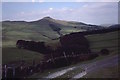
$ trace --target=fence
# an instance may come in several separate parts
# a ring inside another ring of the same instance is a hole
[[[24,73],[27,74],[29,74],[27,76],[30,74],[28,73],[32,74],[38,70],[38,68],[44,69],[40,66],[46,66],[46,68],[51,66],[50,65],[54,66],[53,65],[53,64],[57,64],[56,61],[63,60],[64,59],[65,60],[65,64],[68,64],[67,65],[71,63],[73,61],[68,61],[70,57],[71,58],[73,59],[71,60],[76,60],[77,58],[78,57],[87,56],[87,59],[86,60],[91,57],[90,54],[79,54],[75,55],[73,51],[72,54],[73,55],[66,55],[65,51],[64,53],[63,51],[64,56],[57,57],[53,58],[55,57],[52,57],[49,59],[45,61],[41,61],[41,63],[39,64],[35,64],[31,66],[33,68],[30,69],[30,66],[26,66],[25,69],[23,69],[21,65],[14,66],[10,66],[13,64],[9,65],[4,65],[3,68],[3,78],[10,78],[8,77],[12,78],[16,78],[16,77],[17,74],[21,74],[22,73],[18,73],[18,68],[20,71],[24,70],[24,71],[22,74],[24,74]],[[24,76],[17,76],[18,77],[25,77],[26,75],[22,75]],[[11,69],[11,75],[9,76],[8,72],[9,74]],[[64,64],[63,62],[60,63]]]

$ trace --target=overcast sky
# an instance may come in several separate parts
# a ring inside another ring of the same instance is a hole
[[[43,2],[34,2],[36,1],[42,1],[40,0],[31,0],[33,2],[3,2],[2,5],[2,20],[11,20],[20,21],[22,20],[27,21],[31,21],[38,20],[46,16],[49,16],[56,19],[71,21],[76,21],[88,23],[95,24],[114,24],[118,23],[118,3],[116,2],[107,2],[108,1],[108,0],[106,0],[106,2],[45,2],[44,3],[45,0],[41,0],[44,1]],[[77,1],[81,1],[79,0],[74,0]],[[25,1],[30,1],[30,0],[27,0]],[[110,1],[114,1],[112,0],[110,0]],[[5,0],[7,1],[9,0]],[[65,0],[67,1],[69,0]]]

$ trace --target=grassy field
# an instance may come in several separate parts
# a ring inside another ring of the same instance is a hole
[[[42,58],[43,55],[39,53],[35,52],[22,49],[20,49],[13,47],[6,47],[2,49],[2,54],[3,52],[2,57],[2,63],[4,64],[15,61],[25,60],[27,63],[31,64],[33,59],[34,60],[36,60],[34,61],[39,62]]]
[[[74,26],[80,26],[80,23],[79,25],[73,22],[69,22],[69,23],[65,21],[56,20],[47,18],[43,18],[45,19],[41,19],[40,21],[36,21],[31,23],[25,22],[11,22],[13,21],[9,22],[9,21],[7,22],[3,22],[2,25],[2,32],[3,46],[6,47],[11,46],[15,46],[16,41],[20,39],[30,40],[39,41],[49,42],[53,41],[51,39],[57,38],[61,36],[59,35],[58,34],[58,33],[51,28],[49,24],[50,24],[50,23],[55,25],[56,27],[57,29],[57,27],[61,29],[60,33],[61,32],[63,34],[67,34],[73,32],[84,31],[80,28],[75,29]],[[49,37],[44,37],[47,36]]]
[[[110,50],[111,51],[118,51],[118,42],[120,39],[119,40],[118,35],[119,37],[118,32],[120,32],[120,31],[113,31],[115,32],[104,33],[106,34],[101,34],[87,35],[86,37],[90,43],[90,49],[95,52],[97,51],[101,51],[99,50],[106,48]]]

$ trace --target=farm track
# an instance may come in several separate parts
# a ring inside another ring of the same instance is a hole
[[[81,67],[85,69],[86,74],[90,74],[91,72],[95,72],[95,71],[100,69],[101,68],[109,66],[114,66],[118,65],[118,56],[112,56],[114,57],[110,58],[98,61],[85,65],[83,64]],[[80,73],[76,75],[72,78],[81,78],[83,76],[79,75],[82,73]]]
[[[111,66],[118,65],[118,55],[114,55],[116,56],[113,56],[109,58],[105,58],[105,59],[90,63],[86,64],[84,64],[76,66],[69,68],[59,71],[58,71],[54,73],[52,73],[45,77],[43,78],[56,78],[62,75],[63,75],[69,71],[73,71],[72,70],[81,68],[85,70],[86,71],[82,71],[84,72],[78,74],[72,77],[75,78],[80,78],[87,74],[89,74],[93,71],[97,71],[95,70],[102,68],[106,66]]]

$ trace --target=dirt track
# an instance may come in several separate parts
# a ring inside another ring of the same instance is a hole
[[[71,70],[71,71],[78,68],[78,69],[81,68],[85,70],[86,71],[82,71],[84,72],[78,74],[73,77],[74,78],[80,78],[87,74],[89,74],[93,71],[97,71],[95,70],[102,68],[106,66],[113,66],[118,65],[118,55],[116,55],[114,56],[100,60],[98,60],[98,61],[86,64],[84,64],[76,66],[69,68],[63,69],[65,70],[58,71],[54,73],[52,73],[45,77],[43,78],[56,78],[60,76],[65,74],[66,73]]]

